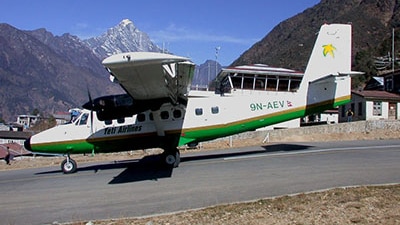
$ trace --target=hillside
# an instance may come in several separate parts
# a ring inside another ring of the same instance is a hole
[[[358,64],[357,67],[362,68],[362,63],[367,64],[370,59],[360,60],[360,52],[368,52],[367,57],[373,56],[379,56],[390,51],[390,46],[387,41],[391,36],[393,26],[397,30],[400,25],[399,4],[397,0],[323,0],[313,7],[306,10],[301,13],[280,23],[268,34],[260,41],[255,44],[231,64],[236,65],[258,63],[262,63],[274,66],[296,69],[304,71],[316,37],[316,33],[323,23],[352,23],[353,27],[353,60],[358,56],[358,61],[354,60],[353,64]]]
[[[60,37],[54,36],[43,29],[25,32],[6,24],[0,24],[0,82],[1,86],[0,91],[0,116],[7,121],[15,121],[16,114],[30,114],[35,108],[42,112],[46,112],[47,116],[52,113],[59,111],[65,111],[72,107],[76,107],[81,105],[88,100],[88,87],[93,96],[98,96],[104,94],[117,93],[121,89],[116,85],[111,85],[106,72],[100,64],[96,64],[99,60],[91,54],[91,50],[83,45],[76,37],[66,34]]]

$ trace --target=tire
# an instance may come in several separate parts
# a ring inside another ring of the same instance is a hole
[[[77,169],[77,164],[75,160],[71,159],[68,160],[66,159],[62,161],[61,166],[61,170],[62,170],[64,174],[68,174],[75,173]]]
[[[170,151],[166,153],[163,154],[163,159],[164,163],[167,167],[176,168],[179,166],[180,162],[180,155],[179,150],[174,150],[176,151]]]

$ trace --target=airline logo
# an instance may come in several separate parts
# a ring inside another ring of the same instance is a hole
[[[325,58],[328,55],[332,56],[333,59],[335,56],[334,51],[336,51],[336,49],[332,44],[329,44],[321,46],[323,47],[323,54]]]

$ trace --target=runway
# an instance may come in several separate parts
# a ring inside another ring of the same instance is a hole
[[[400,183],[400,140],[386,140],[384,141],[353,141],[339,142],[268,144],[263,146],[182,154],[182,161],[180,167],[173,170],[167,170],[156,166],[157,157],[148,157],[138,161],[106,162],[98,164],[80,164],[77,173],[69,175],[62,174],[59,167],[31,169],[0,172],[0,217],[3,224],[51,224],[56,221],[61,222],[128,217],[138,217],[204,207],[220,204],[254,200],[262,198],[312,191],[336,187],[375,184]]]

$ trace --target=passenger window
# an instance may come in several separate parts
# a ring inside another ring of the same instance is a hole
[[[112,120],[106,120],[104,121],[105,125],[111,125],[112,124]]]
[[[211,110],[212,114],[218,114],[219,112],[219,108],[217,105],[216,107],[212,107]]]
[[[176,118],[181,118],[182,117],[182,113],[181,110],[174,110],[173,113],[173,117]]]
[[[201,108],[196,108],[195,110],[195,114],[198,116],[203,115],[203,109]]]
[[[161,119],[166,120],[169,118],[169,114],[168,111],[162,111],[160,114]]]
[[[137,121],[140,122],[144,122],[145,120],[145,114],[141,113],[137,115]]]
[[[152,122],[154,120],[153,113],[150,113],[149,116],[149,118]]]
[[[125,118],[118,118],[117,121],[119,124],[124,123],[125,122]]]

